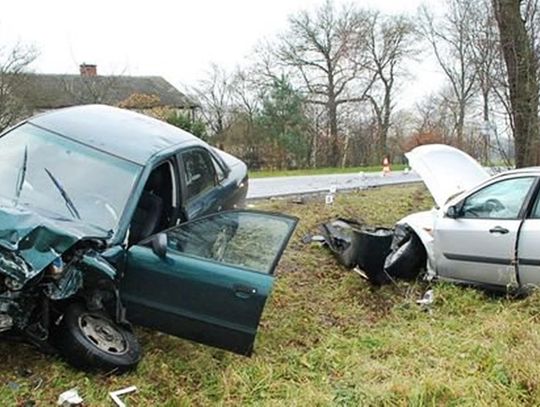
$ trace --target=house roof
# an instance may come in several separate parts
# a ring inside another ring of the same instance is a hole
[[[187,143],[206,145],[203,141],[183,130],[151,117],[131,111],[110,106],[102,105],[85,105],[56,110],[30,118],[26,122],[54,132],[73,140],[135,163],[145,165],[160,153],[165,153],[168,149]]]
[[[54,109],[84,104],[96,103],[112,105],[118,105],[127,100],[135,94],[152,96],[156,96],[160,99],[152,106],[140,106],[140,108],[159,106],[168,106],[178,108],[190,108],[197,107],[196,103],[190,99],[163,78],[158,76],[90,76],[55,74],[28,74],[24,87],[19,90],[27,105],[35,109]]]

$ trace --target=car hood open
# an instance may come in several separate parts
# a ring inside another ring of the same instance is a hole
[[[489,178],[489,174],[479,163],[466,153],[456,148],[447,145],[435,144],[430,144],[417,147],[405,154],[411,167],[419,174],[432,196],[438,206],[442,207],[450,197],[458,193],[468,190]]]
[[[22,206],[0,206],[0,262],[2,271],[10,275],[23,284],[32,278],[53,261],[80,240],[88,238],[106,239],[110,237],[110,233],[79,221],[59,219],[43,215]],[[22,258],[28,267],[10,267],[13,263],[10,256],[6,253],[15,253]]]

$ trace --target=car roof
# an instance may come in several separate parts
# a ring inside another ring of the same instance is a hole
[[[540,166],[536,166],[532,167],[527,167],[516,169],[505,171],[497,174],[492,178],[496,178],[503,177],[517,175],[524,175],[528,174],[538,176],[540,175]]]
[[[105,105],[82,105],[48,112],[28,119],[27,122],[113,155],[143,165],[147,164],[158,154],[179,145],[191,142],[196,144],[207,145],[203,141],[185,131],[161,121],[148,116],[127,110]]]

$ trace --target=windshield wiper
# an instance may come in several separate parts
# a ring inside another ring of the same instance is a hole
[[[78,219],[81,219],[80,215],[73,202],[65,190],[60,183],[54,176],[47,168],[43,168],[48,175],[60,193],[65,202],[66,206],[72,215]]]
[[[23,159],[23,162],[18,174],[16,187],[15,200],[15,204],[17,204],[20,197],[25,180],[27,170],[28,156],[28,150],[26,145],[25,147]]]

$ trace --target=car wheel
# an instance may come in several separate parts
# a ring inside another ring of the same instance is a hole
[[[421,270],[425,268],[427,257],[425,249],[422,243],[418,237],[409,227],[397,226],[391,247],[391,251],[387,256],[384,263],[384,269],[387,274],[394,278],[401,278],[411,280],[417,278]]]
[[[82,304],[76,303],[68,307],[57,330],[56,343],[59,353],[73,366],[86,370],[97,370],[121,373],[135,368],[140,360],[141,356],[141,348],[134,334],[128,330],[115,323],[103,312],[88,311]]]

